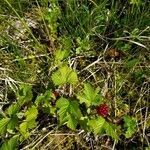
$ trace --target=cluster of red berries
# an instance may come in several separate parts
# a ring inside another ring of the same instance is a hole
[[[104,104],[102,104],[98,106],[97,109],[97,114],[103,117],[107,117],[109,113],[109,109],[108,105]]]

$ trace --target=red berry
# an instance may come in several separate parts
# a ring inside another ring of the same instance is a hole
[[[102,104],[98,106],[97,109],[97,114],[103,117],[107,117],[109,112],[109,108],[108,105],[104,104]]]

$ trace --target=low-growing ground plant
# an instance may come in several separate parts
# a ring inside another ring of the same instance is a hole
[[[40,95],[34,100],[33,99],[32,87],[27,85],[22,85],[19,89],[16,94],[16,103],[9,105],[4,112],[1,108],[0,130],[1,136],[3,136],[1,149],[15,149],[19,146],[15,143],[21,143],[32,136],[33,129],[35,129],[40,123],[38,119],[39,113],[43,113],[50,117],[57,117],[58,126],[67,125],[67,127],[75,131],[78,125],[80,128],[88,132],[92,132],[96,135],[107,134],[105,135],[109,136],[117,142],[119,141],[119,136],[124,135],[127,139],[137,132],[137,125],[136,118],[131,117],[128,115],[124,115],[121,119],[125,121],[121,124],[114,123],[109,116],[111,116],[111,111],[110,106],[103,99],[100,93],[100,89],[98,88],[94,89],[92,85],[88,83],[84,84],[83,92],[79,93],[76,97],[62,96],[58,95],[50,89],[44,93]],[[68,81],[70,81],[70,84],[74,84],[76,77],[76,72],[71,72],[75,74],[74,76],[70,74],[69,80],[64,81],[63,84],[67,84]],[[83,104],[85,109],[83,110],[79,104]],[[53,77],[54,83],[58,83],[58,81],[54,78]],[[57,76],[56,71],[53,76]],[[66,72],[70,73],[71,69]],[[56,100],[55,104],[51,103]],[[61,81],[58,85],[62,85]]]

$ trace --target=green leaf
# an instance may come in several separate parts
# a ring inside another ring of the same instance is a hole
[[[37,106],[43,103],[44,99],[44,95],[41,95],[37,97],[35,101],[36,106]]]
[[[35,127],[37,125],[36,120],[38,114],[38,110],[37,110],[36,106],[33,105],[33,106],[28,109],[25,113],[25,116],[26,118],[23,123],[20,124],[19,129],[20,133],[24,136],[25,139],[29,137],[30,133],[29,134],[29,129],[31,129]]]
[[[74,130],[76,127],[79,120],[82,115],[80,110],[79,108],[79,104],[75,101],[69,100],[62,97],[62,98],[59,99],[56,104],[56,107],[59,108],[58,113],[59,117],[60,125],[65,124],[67,124],[68,127]]]
[[[58,65],[61,61],[69,56],[69,51],[67,50],[60,50],[62,49],[58,50],[55,52],[55,60]]]
[[[103,134],[101,133],[106,132],[106,134],[116,140],[118,140],[119,136],[118,137],[119,131],[118,127],[110,123],[109,123],[106,121],[105,120],[103,117],[98,117],[98,118],[90,120],[89,120],[88,124],[90,128],[94,133],[95,134]]]
[[[60,69],[58,70],[52,74],[52,81],[53,81],[55,85],[62,85],[66,83],[67,83],[65,76],[66,74],[62,72],[64,71]],[[64,74],[64,75],[63,76],[63,74]]]
[[[19,129],[20,127],[20,132],[24,134],[25,133],[27,132],[27,122],[24,122],[20,124]]]
[[[8,107],[7,112],[10,117],[13,115],[16,115],[16,112],[17,114],[20,109],[20,106],[16,103],[17,104],[13,104]]]
[[[27,139],[30,135],[29,131],[28,130],[28,123],[26,122],[24,122],[20,124],[19,129],[20,132],[25,139]]]
[[[84,91],[82,93],[78,93],[77,96],[77,97],[80,101],[80,103],[84,103],[88,106],[95,105],[97,105],[101,103],[101,97],[99,93],[100,89],[98,88],[94,89],[92,85],[88,83],[85,83],[84,86]]]
[[[76,101],[71,101],[70,104],[70,113],[75,117],[77,118],[75,119],[80,119],[82,115],[81,112],[79,108],[79,103]]]
[[[67,66],[62,66],[62,67],[57,70],[57,71],[52,74],[52,81],[53,81],[55,85],[62,85],[67,83],[71,84],[75,84],[78,80],[77,77],[77,73],[73,70]]]
[[[41,105],[39,106],[43,105],[41,106],[48,106],[46,107],[50,106],[50,102],[52,97],[52,91],[51,90],[47,90],[44,94],[45,95],[41,95],[36,98],[35,102],[36,106]]]
[[[95,133],[93,134],[98,134],[102,133],[105,123],[105,119],[102,117],[98,117],[98,118],[90,120],[89,120],[88,124],[93,132]]]
[[[127,61],[125,65],[126,68],[131,69],[132,68],[139,63],[139,59],[133,58],[135,59],[129,60]]]
[[[21,106],[25,104],[24,103],[31,101],[33,96],[32,91],[32,87],[29,85],[23,84],[25,85],[22,85],[20,86],[20,90],[18,91],[16,95],[17,95],[19,105]]]
[[[18,120],[17,116],[14,116],[10,118],[10,120],[7,125],[7,130],[14,130],[15,128],[18,124]]]
[[[133,127],[128,127],[126,133],[125,132],[125,137],[128,138],[133,137],[131,136],[135,133],[135,129],[131,128]]]
[[[67,124],[68,127],[73,130],[76,129],[77,124],[78,122],[74,117],[73,115],[68,115],[68,119]]]
[[[58,101],[56,103],[56,107],[61,108],[65,106],[67,106],[68,108],[69,102],[66,98],[60,97],[62,98],[58,99]]]
[[[67,83],[74,84],[78,82],[78,79],[77,74],[74,70],[70,70],[70,72],[68,72],[67,81]]]
[[[11,118],[4,118],[0,120],[0,135],[4,134],[5,133],[7,128],[7,124],[9,123],[10,119]]]
[[[79,121],[80,127],[81,128],[86,131],[89,132],[89,126],[88,125],[89,119],[86,115],[86,117],[81,117]]]
[[[28,122],[32,120],[35,120],[36,119],[38,114],[38,110],[37,110],[36,106],[33,106],[27,110],[25,114],[26,118],[27,123]]]
[[[125,125],[124,123],[125,130],[126,128],[125,137],[128,138],[132,137],[132,135],[136,132],[137,128],[137,124],[135,119],[127,115],[123,117]]]
[[[145,150],[150,150],[150,147],[145,147]]]
[[[28,128],[28,129],[32,129],[36,127],[37,125],[37,124],[36,120],[31,120],[27,122]]]
[[[91,50],[90,49],[90,39],[88,35],[86,38],[82,39],[79,37],[76,39],[78,46],[76,49],[76,53],[79,54],[83,52]]]
[[[64,124],[68,119],[67,120],[69,110],[69,106],[70,104],[68,100],[64,98],[61,98],[57,101],[56,106],[57,108],[58,106],[59,110],[58,112],[59,116],[60,124]]]
[[[16,135],[12,137],[12,138],[5,142],[3,144],[0,148],[0,150],[17,150],[18,149],[17,146],[18,148],[19,135]]]
[[[70,50],[72,47],[72,38],[71,37],[62,35],[63,36],[59,37],[59,40],[61,44],[63,50],[64,48],[66,52],[67,50],[67,56],[65,53],[65,58],[67,58],[69,56]]]
[[[118,130],[117,126],[114,125],[110,123],[106,122],[105,121],[104,127],[106,134],[116,140],[118,140],[119,139],[118,134],[119,133]]]

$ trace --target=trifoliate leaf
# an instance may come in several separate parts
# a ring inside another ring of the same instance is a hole
[[[81,111],[80,111],[78,103],[75,101],[70,100],[63,98],[61,98],[57,101],[56,106],[58,108],[59,108],[58,112],[60,124],[62,125],[63,124],[67,124],[68,127],[74,130],[76,128],[79,118],[80,120],[81,115]]]
[[[62,66],[62,67],[57,70],[57,71],[52,74],[52,79],[55,85],[62,85],[67,83],[71,84],[75,84],[78,80],[77,77],[77,73],[73,70],[67,66]]]
[[[38,114],[38,110],[37,110],[36,106],[33,106],[29,108],[25,113],[26,118],[25,121],[27,125],[27,128],[30,129],[34,128],[35,127],[37,123],[36,124],[36,119]]]
[[[92,105],[96,105],[100,104],[101,100],[101,97],[99,93],[100,89],[98,88],[94,89],[94,88],[91,84],[87,83],[84,84],[84,89],[83,93],[79,93],[78,92],[77,97],[80,101],[80,103],[84,103],[88,106]]]
[[[98,134],[102,133],[104,127],[105,121],[106,120],[102,117],[99,117],[95,119],[89,120],[88,124],[93,132],[95,133],[93,134]]]

